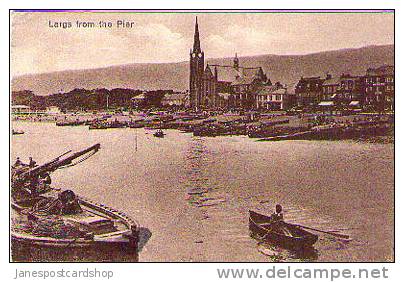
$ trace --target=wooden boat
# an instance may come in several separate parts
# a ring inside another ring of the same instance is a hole
[[[315,244],[318,239],[318,236],[292,224],[286,223],[283,221],[274,221],[268,216],[263,215],[253,211],[249,211],[249,228],[251,237],[288,249],[295,250],[300,250],[310,248]]]
[[[20,130],[18,130],[12,129],[12,135],[19,135],[24,134],[24,131]]]
[[[153,136],[160,138],[164,138],[165,133],[160,129],[158,130],[157,131],[153,133]]]
[[[144,127],[144,124],[141,122],[131,122],[128,124],[129,128],[140,128]]]
[[[89,130],[100,129],[106,129],[110,128],[105,124],[101,123],[94,123],[89,125]]]
[[[284,135],[280,135],[264,138],[263,138],[258,141],[277,141],[294,140],[298,140],[308,138],[313,135],[313,133],[310,129],[310,131],[305,131],[294,133]]]
[[[85,125],[85,121],[81,121],[78,120],[74,121],[64,121],[56,122],[56,126],[76,126]]]
[[[134,262],[138,261],[138,252],[137,248],[139,237],[139,225],[132,219],[127,216],[123,213],[77,196],[82,212],[77,214],[61,215],[57,216],[57,221],[52,217],[43,217],[33,215],[27,212],[33,205],[36,201],[28,201],[16,203],[12,203],[11,253],[13,261],[35,262],[54,262],[58,261],[69,262],[85,261],[90,262]],[[49,226],[51,222],[57,222],[62,225],[61,231],[54,234],[38,234],[38,229],[41,230],[41,225]],[[63,236],[70,233],[66,228],[73,226],[79,227],[80,233],[74,236]]]
[[[91,262],[108,261],[138,261],[138,247],[140,227],[136,222],[123,213],[116,210],[75,195],[74,191],[68,190],[60,192],[50,186],[51,182],[49,174],[61,168],[72,166],[80,163],[94,154],[100,149],[100,144],[96,144],[88,148],[77,152],[68,151],[48,162],[38,166],[34,164],[27,165],[18,160],[11,168],[11,243],[12,261],[35,261],[41,262],[52,261],[87,261]]]

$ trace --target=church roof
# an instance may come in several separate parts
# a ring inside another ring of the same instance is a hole
[[[262,74],[259,67],[253,68],[246,68],[240,67],[236,68],[232,66],[210,65],[210,67],[217,71],[218,81],[233,83],[231,84],[234,85],[251,84],[255,78],[261,78]]]
[[[327,79],[323,82],[323,86],[339,85],[338,84],[340,83],[340,78],[338,77],[333,77],[328,79]]]
[[[181,100],[182,100],[186,99],[188,94],[183,92],[179,93],[175,93],[169,94],[165,94],[163,98],[161,99],[164,101]]]

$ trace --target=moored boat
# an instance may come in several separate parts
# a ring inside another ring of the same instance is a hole
[[[56,122],[56,126],[76,126],[85,125],[85,121],[81,121],[78,120],[74,121],[64,121]]]
[[[123,213],[112,208],[75,195],[74,191],[50,188],[51,179],[49,174],[58,169],[76,165],[97,152],[100,147],[100,143],[95,145],[81,151],[73,153],[69,151],[51,161],[39,166],[31,159],[29,164],[24,164],[18,157],[16,163],[12,166],[11,197],[11,246],[12,260],[25,262],[36,261],[44,262],[49,261],[86,261],[90,262],[109,261],[138,261],[139,224]]]
[[[58,261],[69,262],[77,261],[98,262],[122,262],[126,261],[133,262],[138,261],[137,245],[139,238],[139,225],[123,213],[83,198],[77,197],[81,209],[78,213],[53,215],[44,215],[36,216],[33,208],[39,201],[47,199],[42,198],[35,201],[12,203],[11,253],[13,261],[36,262]]]
[[[24,134],[24,131],[20,130],[18,130],[12,129],[12,135],[19,135]]]
[[[164,138],[165,133],[160,129],[155,132],[153,134],[154,137],[163,138]]]
[[[282,220],[275,221],[270,217],[253,211],[249,211],[249,228],[251,237],[291,250],[300,250],[310,248],[317,242],[318,236],[307,231],[295,225],[287,223]]]

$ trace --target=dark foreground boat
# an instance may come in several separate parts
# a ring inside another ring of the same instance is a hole
[[[101,145],[97,144],[74,154],[70,150],[51,161],[39,166],[32,161],[29,165],[23,163],[19,160],[12,166],[11,197],[11,255],[13,261],[28,262],[34,261],[41,262],[52,262],[59,261],[70,262],[77,261],[98,262],[102,261],[115,262],[129,261],[134,262],[138,261],[138,247],[140,226],[135,221],[119,211],[77,196],[70,190],[61,191],[50,186],[50,173],[58,169],[75,165],[83,161],[98,151]]]
[[[42,200],[12,203],[11,253],[13,261],[36,262],[54,262],[58,261],[69,262],[85,261],[90,262],[138,262],[137,246],[139,238],[139,225],[134,221],[121,212],[79,197],[77,197],[81,212],[74,214],[63,214],[56,216],[51,215],[43,216],[36,216],[28,211],[33,208],[33,203],[37,203]]]
[[[288,249],[295,250],[301,250],[311,248],[313,244],[315,244],[318,239],[318,236],[300,228],[295,225],[286,223],[283,221],[274,221],[268,216],[263,215],[253,211],[249,211],[249,228],[251,237]]]

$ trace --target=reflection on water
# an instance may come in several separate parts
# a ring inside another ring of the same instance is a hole
[[[82,195],[122,210],[136,219],[153,234],[142,247],[140,260],[147,261],[268,261],[268,256],[263,254],[265,247],[260,244],[257,252],[257,242],[248,236],[248,209],[256,210],[270,215],[277,203],[283,204],[285,221],[330,231],[338,231],[351,236],[354,240],[350,242],[344,242],[322,234],[314,246],[318,254],[298,256],[281,251],[282,260],[291,261],[296,259],[324,261],[381,261],[393,259],[393,207],[394,153],[392,144],[376,144],[345,142],[313,141],[257,142],[244,136],[205,138],[197,137],[167,129],[165,139],[155,138],[142,129],[89,130],[85,127],[57,127],[53,124],[18,122],[16,128],[24,130],[26,134],[12,136],[12,159],[19,155],[24,162],[30,155],[41,164],[65,151],[81,149],[96,143],[101,143],[101,150],[91,158],[77,166],[53,173],[53,182],[56,187],[70,188]]]
[[[296,251],[289,250],[266,243],[261,242],[257,244],[257,250],[261,253],[268,257],[271,261],[276,262],[288,261],[305,262],[310,262],[318,260],[318,250],[313,247],[307,248],[302,250]]]
[[[186,175],[187,177],[185,183],[186,190],[189,195],[201,195],[209,191],[211,189],[207,185],[207,179],[203,175],[203,170],[207,163],[207,159],[209,153],[204,145],[204,139],[196,137],[189,143],[185,156]]]
[[[152,235],[151,231],[148,229],[144,227],[140,227],[139,230],[139,240],[137,249],[139,253],[140,252],[141,252],[143,248],[147,243],[148,242]]]

